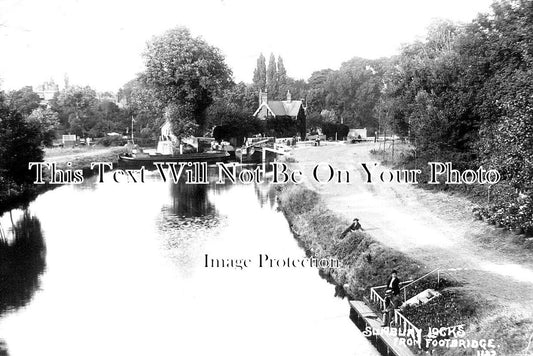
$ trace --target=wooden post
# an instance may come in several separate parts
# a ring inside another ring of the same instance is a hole
[[[132,114],[131,123],[131,136],[132,144],[134,144],[134,134],[133,129],[134,119]]]

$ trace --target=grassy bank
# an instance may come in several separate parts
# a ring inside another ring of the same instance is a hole
[[[92,162],[112,162],[116,164],[118,159],[118,155],[125,152],[124,147],[108,147],[104,148],[100,147],[91,147],[93,148],[79,149],[79,148],[59,150],[50,150],[45,152],[45,161],[50,163],[54,162],[57,163],[57,167],[61,169],[69,169],[68,163],[72,163],[70,169],[82,169],[84,172],[84,177],[90,177],[93,173],[90,167]]]
[[[350,222],[340,217],[326,207],[318,193],[295,185],[279,188],[278,196],[280,208],[287,218],[295,236],[308,253],[318,258],[337,258],[341,264],[340,268],[321,271],[339,286],[345,286],[346,293],[352,298],[362,299],[369,296],[371,287],[384,284],[392,269],[397,269],[402,280],[416,279],[429,271],[418,262],[400,252],[383,245],[364,232],[356,232],[342,240],[338,238]],[[533,331],[533,320],[530,316],[510,313],[503,308],[488,302],[482,296],[473,294],[467,287],[442,277],[438,285],[435,275],[431,275],[420,283],[408,288],[407,299],[427,288],[435,288],[443,295],[422,306],[405,310],[405,316],[425,333],[429,327],[447,327],[462,324],[466,325],[466,338],[472,339],[493,338],[498,346],[497,355],[515,355],[521,353],[527,346],[527,339]],[[437,354],[462,355],[474,355],[475,349],[442,349],[437,350]],[[414,349],[415,352],[421,353],[426,351]]]
[[[44,161],[51,163],[56,162],[59,169],[81,169],[84,173],[84,177],[89,177],[93,173],[90,167],[91,162],[104,161],[117,163],[118,154],[124,152],[124,148],[120,147],[110,147],[106,148],[96,147],[91,148],[57,149],[45,150],[45,156]],[[49,189],[57,187],[57,185],[52,185],[48,184],[40,185],[27,184],[22,186],[13,187],[7,191],[0,193],[0,213],[28,203],[37,197],[37,195]],[[27,174],[34,174],[29,169]],[[45,176],[49,173],[45,170]],[[71,166],[66,165],[70,162]]]

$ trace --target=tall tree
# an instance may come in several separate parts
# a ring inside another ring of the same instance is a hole
[[[266,73],[266,87],[268,91],[268,97],[274,99],[278,97],[277,69],[275,57],[273,53],[271,53]]]
[[[199,37],[192,36],[188,29],[183,27],[176,27],[159,36],[154,37],[147,45],[144,55],[146,67],[144,78],[147,85],[153,88],[157,98],[166,105],[174,105],[168,110],[169,116],[175,125],[174,130],[181,135],[195,125],[202,130],[205,118],[205,111],[212,102],[215,95],[232,83],[231,72],[218,48],[212,46]],[[178,121],[174,113],[179,111],[182,116]],[[189,120],[191,124],[185,123],[184,120]]]
[[[285,68],[283,60],[281,56],[278,56],[277,67],[277,83],[279,94],[280,96],[284,96],[289,89],[287,72]]]
[[[261,52],[257,60],[257,64],[253,75],[253,83],[255,87],[256,90],[265,90],[266,88],[266,61],[264,56]]]

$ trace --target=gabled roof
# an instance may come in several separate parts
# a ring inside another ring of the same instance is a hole
[[[261,110],[264,106],[273,116],[285,116],[296,117],[304,103],[300,100],[282,101],[274,101],[268,100],[266,103],[264,102],[261,104],[254,114],[255,117]]]

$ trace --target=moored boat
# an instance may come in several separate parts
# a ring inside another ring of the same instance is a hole
[[[155,168],[154,163],[161,162],[165,163],[190,162],[205,162],[209,164],[213,164],[219,162],[226,162],[230,159],[230,154],[224,151],[207,151],[209,152],[193,153],[188,153],[171,155],[159,154],[125,154],[119,155],[118,164],[122,167],[139,167],[144,166],[147,168]]]
[[[167,118],[161,128],[161,133],[155,153],[146,153],[140,148],[134,148],[134,145],[127,145],[128,153],[119,155],[118,160],[119,167],[135,167],[156,168],[155,163],[204,162],[211,164],[219,162],[227,162],[231,156],[228,152],[221,150],[204,150],[213,143],[213,138],[193,137],[188,137],[182,138],[180,143],[172,131],[172,122]],[[184,152],[191,149],[197,152]],[[189,146],[184,149],[184,145]],[[179,146],[179,149],[175,148]]]

